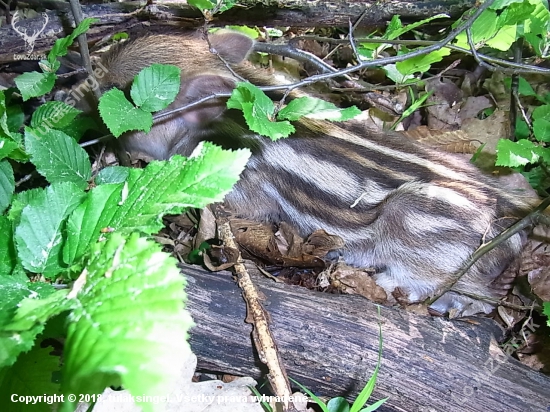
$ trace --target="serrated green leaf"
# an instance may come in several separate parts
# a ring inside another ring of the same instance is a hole
[[[67,221],[67,239],[63,251],[63,260],[67,265],[72,265],[88,251],[90,246],[99,240],[103,232],[110,230],[110,225],[122,199],[122,193],[124,184],[103,184],[92,189],[88,194],[87,198],[80,206],[76,208]]]
[[[497,145],[497,158],[495,164],[497,166],[501,166],[514,167],[523,166],[529,163],[534,163],[538,161],[544,149],[525,139],[515,142],[505,139],[501,139]]]
[[[48,298],[55,290],[51,285],[44,283],[31,283],[26,280],[26,276],[21,277],[15,276],[0,276],[0,368],[11,365],[14,363],[20,353],[28,350],[33,346],[36,335],[42,331],[44,327],[42,323],[35,324],[25,331],[11,329],[9,325],[11,324],[20,303],[26,299],[37,299]]]
[[[99,19],[93,18],[84,18],[81,22],[70,35],[60,39],[56,40],[54,46],[48,55],[48,62],[53,65],[56,61],[57,57],[64,56],[68,53],[68,47],[73,43],[75,38],[82,34],[86,32],[92,24],[99,21]]]
[[[2,90],[0,90],[0,137],[4,137],[3,138],[12,136],[11,135],[10,130],[8,126],[7,119],[7,109],[5,92]]]
[[[17,306],[17,310],[12,320],[8,325],[4,326],[4,330],[17,331],[23,331],[32,329],[36,325],[44,325],[48,320],[61,313],[71,309],[76,303],[72,300],[67,298],[69,291],[67,290],[52,291],[53,287],[45,283],[47,294],[43,294],[41,298],[36,294],[22,300]]]
[[[511,4],[503,10],[499,17],[499,27],[504,27],[504,26],[520,24],[527,20],[529,20],[536,7],[534,4],[530,4],[528,1],[524,1],[518,4],[518,2]]]
[[[185,294],[184,289],[185,281],[177,268],[175,259],[162,252],[160,246],[134,234],[127,239],[116,233],[108,241],[96,244],[85,271],[76,282],[70,294],[80,306],[72,312],[64,352],[63,379],[63,393],[101,393],[105,386],[119,381],[134,395],[143,394],[153,396],[170,391],[190,351],[187,341],[188,332],[193,323],[188,313],[184,309]],[[152,410],[152,403],[142,403],[142,407],[147,411]]]
[[[95,178],[94,182],[98,185],[105,184],[113,184],[125,182],[129,175],[129,170],[127,167],[117,166],[110,166],[102,169]]]
[[[0,215],[0,232],[3,236],[0,236],[0,277],[10,275],[15,267],[17,263],[13,235],[13,228],[12,223],[6,216]]]
[[[431,69],[431,64],[439,62],[445,57],[451,53],[450,49],[443,48],[425,55],[422,55],[411,58],[401,62],[396,63],[396,67],[399,72],[405,76],[412,75],[417,72],[424,73]]]
[[[549,30],[550,15],[550,11],[548,9],[548,3],[541,1],[530,1],[530,3],[535,5],[535,9],[531,13],[529,18],[524,24],[524,33],[528,33],[534,35],[540,36],[543,38],[547,38]]]
[[[216,5],[216,1],[204,0],[188,0],[187,2],[188,4],[197,8],[201,10],[209,10],[213,9]]]
[[[21,402],[14,403],[11,398],[13,394],[17,394],[17,398],[24,396],[31,396],[35,397],[42,396],[60,395],[60,385],[52,381],[52,374],[60,372],[60,356],[52,354],[54,348],[50,347],[42,348],[36,345],[27,353],[21,354],[14,365],[6,371],[0,385],[0,401],[5,407],[4,411],[10,412],[23,411],[31,409],[38,412],[51,412],[53,406],[58,405],[49,403],[44,400],[36,403],[31,406]]]
[[[18,147],[18,144],[11,140],[3,138],[0,138],[0,160],[10,156]]]
[[[104,94],[100,99],[98,107],[101,117],[111,132],[115,137],[119,137],[124,132],[132,130],[150,131],[153,123],[152,114],[134,106],[131,102],[126,99],[123,92],[117,89],[112,89]]]
[[[93,189],[84,203],[77,208],[69,218],[67,224],[67,240],[63,256],[66,263],[71,264],[81,257],[92,243],[96,242],[104,232],[113,232],[125,234],[136,232],[152,234],[163,228],[162,217],[167,214],[177,214],[189,207],[196,207],[200,208],[217,201],[221,201],[238,179],[250,155],[248,150],[227,151],[207,142],[200,144],[188,160],[180,156],[175,156],[168,161],[153,161],[144,169],[130,169],[128,179],[124,184],[100,185]]]
[[[12,201],[12,204],[9,213],[9,219],[17,224],[18,224],[23,208],[32,202],[40,198],[43,194],[44,189],[40,188],[36,188],[34,189],[30,189],[16,194]]]
[[[64,127],[68,126],[81,111],[68,104],[58,101],[52,101],[42,104],[33,114],[31,120],[31,127],[35,128],[39,128],[43,130],[50,129],[61,129]]]
[[[85,197],[84,192],[71,182],[54,183],[46,189],[23,209],[19,225],[16,229],[15,236],[18,255],[25,269],[34,273],[41,273],[48,278],[52,278],[64,270],[61,258],[61,250],[63,243],[63,228],[66,217],[81,203]]]
[[[3,213],[8,207],[11,203],[12,197],[14,193],[15,187],[15,182],[14,177],[13,170],[10,163],[5,160],[1,160],[0,163],[0,213]]]
[[[60,128],[62,132],[68,135],[76,141],[79,141],[86,131],[90,130],[94,130],[98,131],[99,129],[95,120],[88,116],[78,115],[75,120],[64,127]]]
[[[27,152],[31,155],[32,161],[35,165],[38,172],[46,178],[50,183],[59,182],[72,182],[82,189],[86,188],[91,177],[91,165],[86,151],[78,145],[74,139],[59,130],[50,129],[39,133],[38,130],[27,128],[25,132],[25,143]]]
[[[130,92],[132,99],[137,106],[148,112],[156,112],[164,109],[173,102],[180,90],[180,75],[181,69],[172,65],[153,64],[153,65],[141,71],[136,77],[132,85]]]
[[[14,79],[17,86],[20,91],[24,101],[25,101],[33,97],[38,97],[50,92],[53,88],[56,77],[54,73],[41,73],[34,71],[24,73]]]
[[[238,82],[230,98],[227,102],[227,107],[240,110],[242,111],[246,122],[250,130],[265,136],[269,137],[273,140],[288,136],[295,131],[294,127],[287,121],[277,122],[273,121],[275,106],[269,97],[257,87],[248,82]]]
[[[292,100],[286,107],[279,111],[278,118],[293,121],[297,120],[304,116],[308,118],[317,119],[336,121],[344,121],[349,120],[361,113],[361,112],[358,108],[354,106],[342,110],[332,103],[317,98],[306,96],[308,97],[302,97]]]
[[[544,195],[545,191],[550,185],[550,178],[545,167],[538,165],[540,166],[530,167],[528,171],[524,170],[520,172],[527,180],[530,185],[542,195]],[[543,157],[543,161],[548,164],[548,161]],[[549,149],[545,149],[546,152]]]
[[[11,105],[6,107],[7,123],[8,130],[12,133],[9,134],[13,137],[14,134],[19,131],[24,122],[24,114],[22,109],[20,105]]]

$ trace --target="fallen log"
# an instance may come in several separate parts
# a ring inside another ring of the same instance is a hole
[[[324,0],[320,1],[292,0],[275,1],[239,0],[239,6],[213,17],[212,24],[222,26],[227,24],[256,26],[331,27],[348,27],[349,21],[355,22],[362,16],[359,27],[383,25],[395,15],[399,15],[405,20],[419,20],[442,12],[454,17],[476,4],[475,0],[422,0],[413,2],[395,1],[361,0],[344,1]],[[200,28],[204,23],[204,18],[199,10],[182,1],[164,0],[156,0],[152,6],[143,7],[143,2],[136,1],[83,5],[82,9],[84,18],[97,17],[100,21],[89,30],[88,39],[93,41],[116,32],[127,31],[131,33],[155,31],[155,26],[164,25],[192,28]],[[74,23],[68,3],[54,0],[28,0],[24,3],[38,11],[45,10],[48,17],[48,24],[34,42],[33,55],[42,55],[50,49],[57,38],[65,36],[72,31],[71,27]],[[25,40],[7,23],[0,30],[0,63],[26,59],[22,56],[27,53]],[[45,18],[40,15],[34,18],[22,20],[18,23],[22,30],[31,33],[41,30]]]
[[[390,398],[380,411],[532,411],[546,410],[550,402],[550,378],[532,370],[504,354],[495,342],[502,332],[493,320],[475,317],[469,322],[427,317],[406,312],[399,309],[382,307],[380,318],[382,323],[383,345],[382,363],[373,397],[373,401],[386,397]],[[377,306],[360,296],[336,295],[318,293],[256,277],[256,281],[266,297],[264,306],[271,316],[273,333],[280,353],[289,375],[318,394],[354,398],[372,374],[378,358],[379,335]],[[262,374],[262,367],[251,341],[251,325],[244,323],[246,311],[240,292],[229,272],[209,273],[199,267],[184,265],[181,271],[187,275],[188,307],[197,323],[191,333],[190,343],[198,359],[199,369],[260,378]]]

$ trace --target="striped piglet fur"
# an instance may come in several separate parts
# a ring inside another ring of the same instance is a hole
[[[226,203],[243,217],[266,222],[288,221],[305,236],[318,229],[340,236],[346,243],[340,252],[347,263],[360,267],[374,267],[376,281],[390,295],[396,289],[413,303],[439,294],[484,240],[489,240],[527,212],[531,203],[499,191],[497,183],[460,158],[422,146],[395,134],[374,132],[355,125],[340,126],[322,121],[304,119],[296,123],[296,133],[290,138],[272,142],[249,131],[240,112],[226,109],[224,99],[210,101],[156,122],[150,134],[130,133],[119,139],[122,152],[131,159],[166,159],[175,153],[189,156],[200,141],[208,140],[228,148],[249,147],[253,154],[241,179],[226,199]],[[102,58],[102,64],[107,70],[101,82],[103,88],[126,87],[140,70],[154,63],[175,64],[183,70],[181,92],[167,111],[215,93],[232,91],[236,80],[218,56],[210,51],[208,42],[196,34],[146,36],[115,47]],[[470,296],[499,299],[509,286],[499,278],[504,269],[519,255],[526,236],[521,232],[481,258],[452,289],[433,303],[431,308],[437,312],[464,315],[490,312],[494,305]],[[274,82],[266,75],[243,62],[253,47],[253,42],[241,34],[222,31],[209,37],[210,46],[241,75],[256,84],[267,85]]]

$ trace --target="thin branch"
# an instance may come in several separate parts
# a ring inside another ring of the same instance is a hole
[[[547,197],[531,212],[523,218],[486,243],[480,246],[472,255],[463,268],[458,271],[453,277],[452,282],[448,283],[443,290],[438,291],[438,294],[429,300],[429,304],[434,302],[445,293],[450,291],[468,270],[484,255],[516,234],[531,226],[542,223],[546,224],[546,220],[542,213],[550,204],[550,197]],[[465,294],[458,291],[452,291],[458,293]]]
[[[83,64],[89,76],[94,80],[94,84],[97,84],[92,66],[90,58],[86,35],[87,34],[83,33],[78,36],[78,41],[80,49],[80,52]],[[82,11],[81,6],[78,0],[70,0],[70,4],[76,27],[81,23],[83,19],[83,15]],[[92,89],[93,93],[98,101],[101,95],[101,91],[97,87]]]
[[[517,63],[489,56],[478,52],[477,55],[486,62],[514,68],[516,73],[550,74],[550,69],[525,64]],[[375,44],[389,44],[396,45],[419,46],[429,46],[436,45],[440,42],[425,40],[393,40],[366,38],[356,38],[355,40],[359,42],[367,42]],[[298,37],[292,40],[314,40],[331,44],[346,44],[350,41],[346,39],[332,39],[320,36],[306,35]],[[470,55],[472,55],[471,50],[447,43],[444,47],[459,52]]]

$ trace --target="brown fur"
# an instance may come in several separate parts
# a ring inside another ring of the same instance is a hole
[[[511,223],[510,216],[523,216],[528,206],[526,202],[502,192],[494,181],[461,159],[416,144],[394,134],[383,134],[352,127],[343,128],[326,122],[306,119],[296,122],[297,133],[290,138],[271,143],[248,130],[239,112],[226,109],[224,100],[217,99],[163,119],[148,133],[128,133],[120,139],[122,149],[134,159],[166,159],[175,153],[189,155],[201,140],[210,140],[227,148],[250,147],[253,155],[240,181],[226,199],[227,203],[244,217],[273,222],[289,221],[305,235],[321,228],[342,237],[347,244],[341,253],[349,263],[359,266],[371,266],[377,268],[376,281],[390,293],[398,287],[413,301],[419,301],[435,294],[449,282],[483,240],[490,239]],[[103,87],[126,87],[140,70],[154,63],[175,64],[183,70],[181,92],[167,111],[212,94],[232,91],[235,79],[220,58],[210,51],[206,39],[193,35],[158,35],[141,38],[116,48],[103,57],[102,64],[110,71],[102,80]],[[517,234],[477,262],[451,291],[434,303],[433,308],[441,312],[457,309],[462,314],[491,311],[492,305],[471,299],[460,292],[497,299],[503,292],[492,287],[492,283],[519,253],[524,243],[524,234]],[[272,79],[242,62],[252,47],[252,41],[239,34],[223,31],[210,37],[210,44],[239,74],[257,84],[272,84]],[[361,197],[356,207],[349,207]]]

